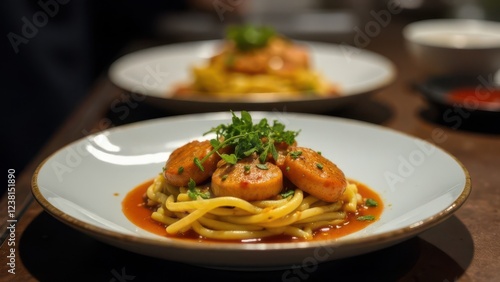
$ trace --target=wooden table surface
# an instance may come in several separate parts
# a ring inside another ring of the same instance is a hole
[[[110,120],[114,126],[152,118],[173,115],[143,100],[124,120],[112,112],[110,105],[127,93],[112,84],[105,75],[98,79],[85,100],[33,160],[23,172],[16,172],[16,196],[15,220],[9,219],[7,209],[7,194],[2,198],[1,207],[3,241],[0,251],[0,281],[143,281],[170,280],[174,272],[185,281],[191,281],[195,279],[253,281],[322,281],[340,279],[391,281],[500,281],[500,170],[500,125],[498,117],[494,120],[485,120],[472,117],[462,118],[459,124],[443,120],[442,112],[430,106],[412,86],[421,80],[422,76],[411,60],[403,44],[401,33],[402,24],[391,23],[372,38],[365,48],[381,54],[393,61],[398,71],[396,80],[389,86],[375,93],[365,100],[325,114],[355,119],[386,126],[435,143],[456,157],[469,171],[472,181],[472,192],[463,206],[447,220],[415,237],[392,247],[364,255],[320,264],[313,272],[302,272],[300,276],[286,277],[283,271],[248,272],[216,270],[156,259],[122,250],[100,242],[69,227],[47,214],[31,195],[31,179],[34,171],[41,161],[59,148],[92,132],[109,128]],[[436,143],[432,136],[434,130],[441,130],[446,138]],[[9,273],[14,268],[15,274]]]

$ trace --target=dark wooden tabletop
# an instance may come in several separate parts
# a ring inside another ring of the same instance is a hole
[[[374,93],[366,99],[323,114],[360,120],[382,125],[435,143],[456,157],[469,171],[472,181],[472,192],[463,206],[447,220],[413,238],[383,250],[346,259],[322,263],[313,271],[304,271],[293,277],[285,276],[283,271],[268,271],[248,272],[215,270],[147,257],[110,246],[71,228],[49,215],[31,196],[31,178],[36,167],[53,152],[72,141],[82,138],[90,133],[132,122],[172,115],[168,112],[148,102],[147,98],[130,111],[129,117],[123,119],[111,111],[110,105],[127,93],[112,84],[105,74],[97,80],[85,100],[44,147],[23,172],[15,172],[16,181],[14,218],[10,218],[7,209],[8,194],[2,198],[1,210],[3,241],[0,251],[0,281],[144,281],[171,280],[174,274],[187,282],[195,279],[253,281],[322,281],[338,279],[388,281],[500,281],[500,211],[500,123],[497,115],[488,119],[472,115],[451,121],[443,119],[443,112],[430,104],[416,91],[414,85],[422,80],[422,75],[414,65],[404,46],[401,31],[403,24],[395,22],[380,29],[379,33],[370,38],[365,48],[385,56],[395,63],[398,72],[396,80],[390,85]],[[433,140],[433,133],[440,129],[445,139]]]

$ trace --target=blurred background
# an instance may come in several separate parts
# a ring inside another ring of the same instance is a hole
[[[158,45],[178,42],[222,38],[227,25],[244,22],[271,25],[279,32],[292,38],[299,39],[352,44],[356,37],[356,28],[382,16],[377,12],[389,9],[395,5],[403,9],[390,16],[401,18],[408,22],[431,18],[467,18],[500,20],[500,1],[492,0],[414,0],[384,1],[368,0],[338,1],[316,0],[303,1],[297,0],[211,0],[155,1],[106,0],[96,1],[46,0],[35,1],[18,0],[0,1],[0,27],[4,36],[1,44],[2,96],[6,99],[2,121],[2,144],[1,151],[3,170],[14,169],[19,174],[29,161],[35,157],[38,151],[88,93],[97,79],[105,74],[109,65],[123,54],[134,51],[134,46]]]

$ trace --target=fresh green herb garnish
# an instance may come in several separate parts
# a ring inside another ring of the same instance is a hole
[[[282,198],[286,198],[292,196],[293,196],[295,191],[293,190],[288,190],[286,191],[285,191],[280,194]]]
[[[365,201],[365,205],[369,207],[376,207],[378,206],[378,202],[373,199],[369,198]]]
[[[196,157],[195,156],[194,161],[193,159],[195,165],[202,171],[204,171],[204,168],[202,164],[203,161],[201,161]]]
[[[241,117],[237,117],[232,110],[232,124],[222,124],[213,128],[204,134],[215,133],[217,137],[210,140],[213,150],[208,153],[203,159],[194,158],[194,163],[203,171],[202,163],[210,156],[215,153],[219,154],[224,161],[230,164],[236,164],[238,160],[245,158],[255,153],[258,155],[260,163],[265,163],[270,154],[275,161],[279,156],[275,144],[284,142],[289,145],[293,144],[300,131],[295,131],[285,130],[285,125],[276,120],[271,125],[265,117],[256,124],[253,123],[251,115],[246,111],[241,111]],[[217,151],[227,146],[234,146],[234,153],[230,154],[221,154]]]
[[[276,35],[275,31],[272,28],[263,26],[259,27],[251,25],[243,25],[241,26],[231,26],[227,29],[226,34],[226,38],[233,41],[238,49],[243,51],[247,51],[253,49],[261,48],[267,45],[269,39]]]
[[[302,153],[302,151],[292,151],[294,152],[290,152],[290,157],[291,155],[292,159],[297,159]]]
[[[371,215],[364,215],[366,216],[361,216],[357,217],[357,220],[360,221],[371,221],[375,220],[375,216]]]
[[[230,67],[234,66],[235,60],[235,55],[233,54],[229,54],[226,59],[225,62],[226,66]]]
[[[266,164],[259,164],[255,165],[260,169],[263,170],[268,170],[269,169]]]
[[[320,163],[316,163],[316,167],[320,169],[323,169],[323,165]]]
[[[198,199],[198,197],[200,197],[204,199],[209,199],[211,195],[210,194],[209,190],[203,191],[195,186],[197,185],[193,179],[190,179],[188,183],[188,189],[187,193],[190,198],[194,200]]]
[[[178,173],[179,175],[183,173],[184,169],[184,167],[180,166],[178,169]]]
[[[244,168],[245,173],[248,173],[250,171],[251,167],[250,165],[245,165]]]

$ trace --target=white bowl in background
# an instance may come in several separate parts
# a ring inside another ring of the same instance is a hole
[[[469,19],[431,19],[414,22],[407,25],[403,30],[403,35],[406,41],[407,47],[415,62],[425,73],[432,75],[448,75],[452,74],[469,75],[491,75],[496,73],[500,68],[500,22]]]

